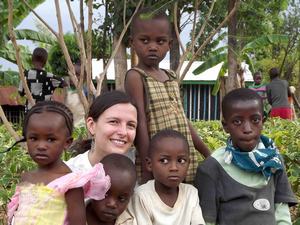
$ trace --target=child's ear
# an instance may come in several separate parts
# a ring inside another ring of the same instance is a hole
[[[64,149],[68,149],[72,143],[73,141],[73,137],[68,137],[68,138],[65,143]]]
[[[88,117],[86,120],[86,124],[87,128],[91,135],[94,135],[95,133],[95,126],[96,124],[93,118],[92,117]]]
[[[174,39],[170,39],[169,42],[169,49],[171,49],[172,48],[173,40]]]
[[[223,118],[221,122],[222,122],[223,129],[224,129],[226,133],[230,133],[228,132],[227,123]]]
[[[149,172],[152,172],[152,163],[150,157],[146,157],[146,167]]]

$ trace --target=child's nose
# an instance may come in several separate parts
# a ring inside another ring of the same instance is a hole
[[[171,162],[170,166],[170,170],[173,171],[177,171],[178,170],[178,166],[176,161],[172,162]]]
[[[117,203],[116,199],[115,199],[112,197],[108,197],[104,200],[106,200],[106,203],[107,207],[112,208],[116,208],[117,207]]]
[[[251,133],[252,131],[251,123],[246,121],[244,124],[243,129],[244,133]]]
[[[149,50],[152,51],[156,51],[157,49],[157,44],[153,42],[149,44]]]
[[[37,149],[40,150],[45,150],[47,147],[47,142],[43,141],[40,141],[38,144]]]

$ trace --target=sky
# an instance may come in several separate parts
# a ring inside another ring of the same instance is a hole
[[[51,27],[56,31],[58,31],[58,26],[56,17],[56,13],[55,4],[53,0],[47,0],[43,3],[35,8],[35,12]],[[59,1],[60,5],[61,17],[62,15],[63,29],[64,33],[73,32],[72,24],[70,20],[67,6],[65,1]],[[37,30],[36,25],[40,20],[31,12],[22,22],[16,29],[28,29]],[[18,70],[17,66],[5,60],[0,58],[1,70],[8,70],[6,69]],[[72,10],[78,22],[79,20],[80,11],[79,8],[79,1],[72,1],[71,4]],[[182,41],[185,45],[188,42],[190,26],[187,26],[181,34]],[[37,46],[30,41],[18,41],[18,43],[27,46],[32,50]],[[94,10],[94,16],[98,17],[104,14],[104,9],[100,8],[96,13]],[[87,15],[88,10],[87,6],[84,6],[85,19]],[[86,25],[84,26],[87,27],[87,18],[85,21]],[[166,58],[170,56],[167,54]]]

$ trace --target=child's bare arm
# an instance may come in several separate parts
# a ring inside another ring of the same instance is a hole
[[[206,146],[193,127],[190,121],[188,121],[189,127],[191,134],[193,142],[193,143],[195,147],[198,151],[200,153],[206,158],[209,156],[210,156],[210,151],[207,146]]]
[[[143,83],[140,76],[138,72],[133,70],[127,72],[125,83],[125,88],[126,92],[132,99],[134,103],[137,107],[138,117],[138,123],[135,142],[136,147],[142,161],[142,183],[144,183],[153,178],[151,173],[147,171],[146,166],[146,158],[148,155],[149,140],[149,136],[147,126],[147,122],[145,110],[145,104],[144,88]]]
[[[73,188],[75,189],[71,189],[65,194],[65,198],[67,206],[67,218],[69,222],[70,225],[85,225],[86,223],[86,217],[84,200],[83,189],[81,188]]]

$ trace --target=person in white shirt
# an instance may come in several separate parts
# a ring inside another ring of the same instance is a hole
[[[153,173],[154,179],[136,188],[135,192],[127,209],[135,218],[137,224],[150,225],[194,225],[205,224],[202,216],[202,212],[199,203],[198,193],[196,188],[189,184],[182,183],[186,176],[189,164],[189,149],[187,140],[182,134],[174,130],[167,129],[159,132],[151,138],[149,149],[149,156],[147,159],[147,169]]]

